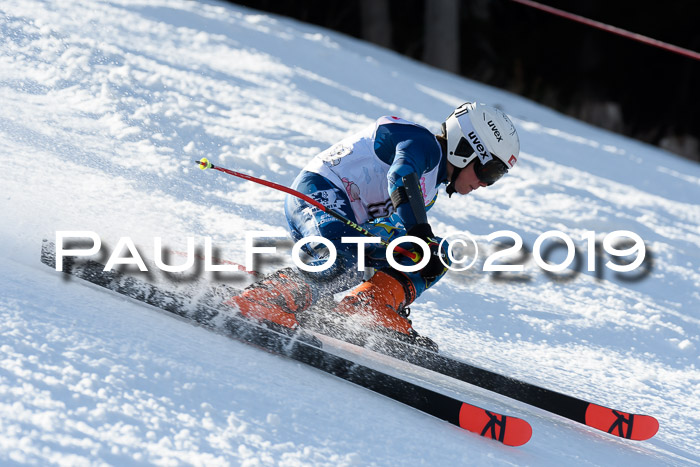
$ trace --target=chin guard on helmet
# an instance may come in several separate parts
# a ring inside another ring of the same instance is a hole
[[[455,167],[450,180],[447,186],[446,187],[446,191],[448,195],[448,198],[452,198],[451,197],[456,191],[455,182],[458,176],[462,169],[463,168],[459,168]]]

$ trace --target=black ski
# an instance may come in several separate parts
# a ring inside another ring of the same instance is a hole
[[[660,427],[658,421],[652,416],[631,413],[598,405],[594,403],[491,371],[409,343],[374,335],[359,342],[355,340],[356,336],[347,336],[340,333],[329,333],[333,337],[366,347],[370,349],[500,394],[622,438],[637,440],[645,440],[654,436]],[[183,308],[180,304],[171,306],[167,300],[161,300],[156,292],[152,298],[158,303],[149,303],[176,313]],[[53,244],[45,243],[42,249],[42,259],[46,251],[53,255]],[[326,334],[329,329],[315,329],[312,323],[303,323],[311,326],[308,330]],[[103,265],[99,265],[100,274],[112,274],[102,272]],[[201,323],[200,315],[192,318]],[[199,314],[206,315],[207,311],[198,311]],[[144,299],[136,298],[148,302],[148,295]]]

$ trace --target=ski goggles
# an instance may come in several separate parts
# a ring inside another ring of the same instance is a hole
[[[485,183],[489,186],[492,185],[504,175],[508,172],[508,168],[505,163],[494,155],[492,155],[492,159],[484,163],[477,157],[474,161],[474,170],[477,177],[481,182]]]
[[[480,157],[473,157],[476,151],[469,143],[466,138],[462,137],[454,153],[459,156],[466,158],[475,158],[472,161],[477,178],[482,182],[490,186],[508,172],[508,168],[506,164],[492,153],[485,153]],[[490,158],[485,162],[481,161],[485,154]]]

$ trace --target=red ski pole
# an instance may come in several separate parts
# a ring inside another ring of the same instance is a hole
[[[348,226],[356,230],[366,236],[380,239],[383,246],[388,247],[388,242],[383,238],[373,234],[358,224],[352,221],[308,196],[290,188],[276,183],[214,165],[207,158],[203,158],[196,162],[201,170],[213,169],[227,174],[263,185],[292,195],[308,203],[339,220]],[[398,246],[394,250],[409,258],[416,263],[420,262],[421,257],[418,253],[407,250]]]

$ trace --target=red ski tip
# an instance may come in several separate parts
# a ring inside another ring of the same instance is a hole
[[[493,412],[465,403],[463,403],[459,415],[459,423],[460,427],[485,437],[497,440],[508,446],[520,446],[525,444],[531,439],[532,433],[532,428],[529,423],[522,419],[503,415]]]
[[[659,430],[659,422],[652,416],[632,414],[623,412],[593,404],[589,404],[586,414],[586,425],[590,426],[622,438],[637,440],[647,440],[654,436]]]

